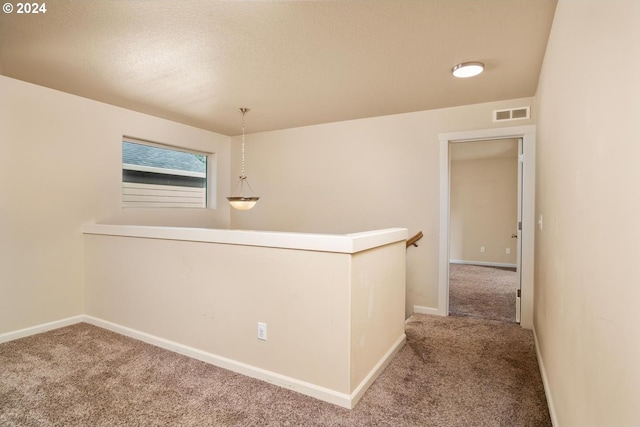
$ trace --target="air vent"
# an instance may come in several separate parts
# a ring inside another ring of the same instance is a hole
[[[509,120],[511,119],[511,110],[503,110],[501,111],[494,111],[495,115],[494,121]]]
[[[529,119],[530,117],[530,107],[529,106],[523,107],[501,110],[493,110],[493,122],[506,121],[516,120]]]

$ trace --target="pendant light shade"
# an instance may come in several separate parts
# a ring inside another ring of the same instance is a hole
[[[231,206],[237,210],[248,210],[254,207],[260,197],[245,197],[247,198],[240,197],[236,197],[230,196],[232,197],[228,197],[229,202]]]
[[[254,207],[260,197],[255,196],[245,173],[245,116],[249,109],[247,108],[240,108],[239,110],[242,114],[242,131],[241,166],[241,174],[238,183],[234,192],[231,197],[226,197],[232,207],[238,210],[248,210]]]

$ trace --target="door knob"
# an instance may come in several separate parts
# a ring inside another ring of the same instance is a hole
[[[512,233],[511,238],[516,238],[517,239],[518,238],[517,234],[513,234]]]

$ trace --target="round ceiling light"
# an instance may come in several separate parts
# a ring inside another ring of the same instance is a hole
[[[468,62],[462,63],[457,65],[452,68],[452,73],[454,77],[461,78],[467,78],[472,77],[478,75],[483,72],[484,68],[484,64],[480,62]]]

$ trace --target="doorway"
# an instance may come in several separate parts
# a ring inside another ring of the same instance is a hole
[[[520,322],[519,297],[520,284],[518,254],[520,250],[517,233],[520,211],[520,176],[519,157],[520,139],[514,138],[450,143],[449,148],[450,167],[449,204],[449,315],[469,316],[509,322]]]
[[[479,142],[509,138],[521,139],[521,153],[519,157],[519,164],[522,169],[520,186],[521,200],[521,210],[517,233],[520,250],[517,256],[519,260],[520,294],[520,323],[522,327],[531,329],[533,320],[533,257],[534,251],[533,242],[535,219],[534,205],[535,197],[534,193],[535,177],[535,127],[534,125],[439,134],[440,148],[440,226],[439,249],[439,273],[438,314],[445,316],[449,313],[449,270],[450,248],[450,152],[449,148],[451,144],[474,141]]]

